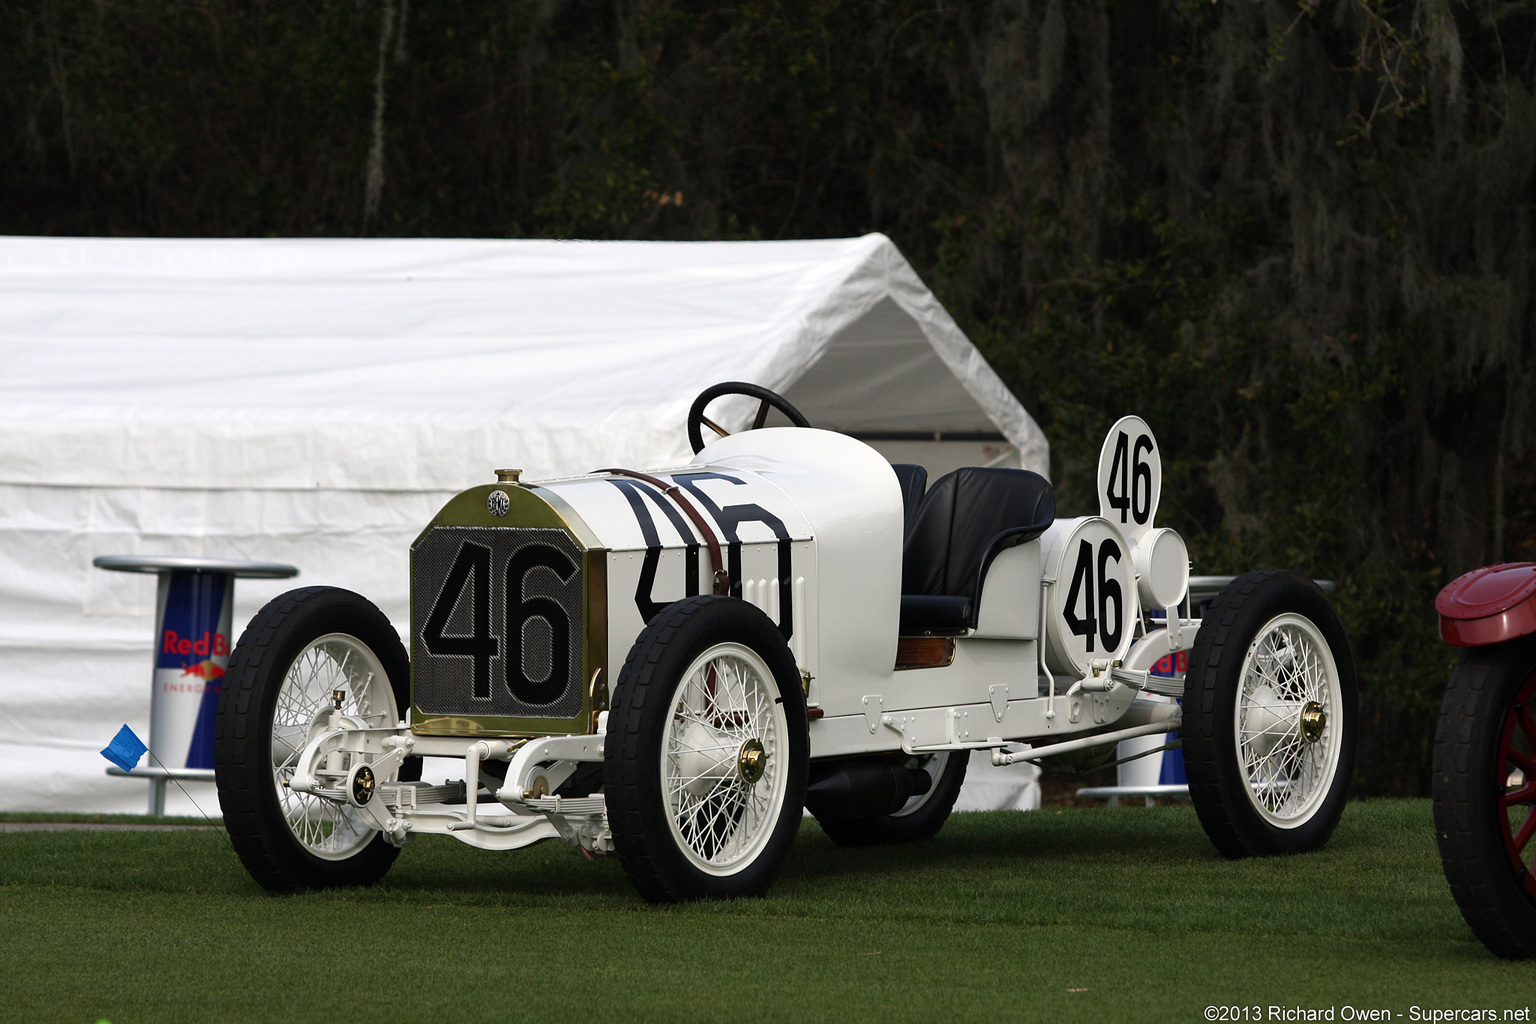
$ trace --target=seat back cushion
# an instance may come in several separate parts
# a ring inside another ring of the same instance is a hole
[[[903,551],[903,595],[952,595],[970,598],[974,609],[984,569],[999,549],[1038,537],[1054,520],[1054,498],[1050,483],[1037,473],[1014,469],[970,467],[951,472],[935,482],[925,495],[909,527]]]
[[[904,536],[909,533],[918,507],[925,493],[928,474],[924,466],[913,464],[893,464],[892,468],[895,472],[902,493],[904,516]]]

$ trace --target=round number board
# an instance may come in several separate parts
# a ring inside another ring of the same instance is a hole
[[[1122,533],[1108,520],[1096,516],[1056,521],[1042,537],[1042,578],[1054,581],[1048,592],[1046,651],[1047,664],[1056,674],[1086,676],[1094,659],[1122,659],[1132,644],[1136,587],[1132,557]]]
[[[1097,484],[1101,516],[1115,524],[1126,537],[1135,540],[1151,529],[1160,497],[1162,478],[1160,452],[1151,430],[1140,417],[1126,415],[1112,426],[1101,450],[1098,466]]]

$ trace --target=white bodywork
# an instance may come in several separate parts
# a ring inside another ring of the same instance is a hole
[[[1144,692],[1177,697],[1184,680],[1148,674],[1159,658],[1192,646],[1199,622],[1178,617],[1188,580],[1188,556],[1176,533],[1151,527],[1162,476],[1156,444],[1143,421],[1129,416],[1112,427],[1099,468],[1101,515],[1057,520],[1038,538],[1000,551],[981,584],[977,629],[954,639],[951,663],[897,670],[904,508],[894,472],[875,450],[842,434],[803,428],[760,429],[725,437],[707,446],[691,465],[651,474],[679,487],[715,526],[741,598],[755,604],[780,626],[808,691],[810,758],[886,752],[991,749],[995,764],[1053,756],[1178,728],[1180,709],[1176,703],[1136,699]],[[550,796],[585,763],[602,762],[605,712],[595,704],[589,733],[565,736],[425,736],[403,723],[389,730],[317,719],[292,784],[298,790],[342,800],[362,764],[387,778],[407,754],[465,758],[467,787],[382,782],[375,797],[358,805],[393,843],[420,832],[444,832],[478,846],[507,849],[557,835],[599,853],[611,850],[602,795]],[[661,490],[631,478],[596,474],[538,482],[606,553],[606,678],[614,681],[650,610],[710,588],[709,556],[696,529]],[[483,769],[490,761],[511,761],[503,781]],[[496,803],[476,793],[483,784]]]

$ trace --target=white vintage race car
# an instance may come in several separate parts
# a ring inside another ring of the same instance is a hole
[[[782,397],[752,384],[708,388],[693,405],[687,428],[697,457],[688,466],[645,473],[615,468],[530,484],[510,470],[451,499],[412,546],[410,660],[386,617],[361,596],[334,588],[303,588],[273,599],[245,629],[224,676],[216,736],[216,780],[230,838],[255,880],[274,891],[375,882],[414,836],[441,832],[483,849],[511,849],[558,836],[591,855],[616,854],[641,894],[652,902],[760,895],[786,859],[805,808],[836,842],[852,845],[928,838],[947,820],[973,750],[989,750],[995,765],[1025,760],[1074,770],[1111,763],[1120,739],[1181,730],[1193,801],[1208,835],[1227,856],[1297,852],[1326,843],[1342,811],[1356,740],[1356,684],[1344,629],[1324,594],[1304,576],[1272,570],[1239,576],[1197,620],[1187,616],[1187,549],[1174,531],[1153,527],[1162,479],[1159,448],[1144,421],[1127,416],[1111,428],[1098,465],[1100,515],[1056,519],[1051,484],[1028,470],[963,468],[928,485],[920,467],[893,467],[861,441],[811,427]],[[706,417],[708,402],[735,393],[778,408],[797,426],[726,433]],[[463,779],[420,782],[424,756],[461,759]],[[1149,671],[1179,651],[1189,655],[1187,677]],[[723,435],[704,445],[702,425]]]

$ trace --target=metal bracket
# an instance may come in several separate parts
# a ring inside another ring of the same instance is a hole
[[[989,696],[993,714],[995,721],[1001,723],[1007,712],[1008,696],[1010,691],[1008,685],[1002,684],[989,686]]]
[[[1001,746],[1003,741],[998,737],[973,738],[973,728],[969,720],[970,710],[965,707],[916,709],[907,714],[886,714],[881,720],[884,726],[899,733],[902,738],[902,750],[909,755],[944,750],[974,749]],[[974,732],[982,733],[982,725],[974,726]]]
[[[306,745],[297,760],[294,773],[287,782],[291,790],[337,801],[344,800],[340,790],[319,780],[317,776],[323,769],[318,766],[332,753],[341,753],[341,745],[349,730],[344,727],[330,729],[313,736]]]
[[[878,731],[884,712],[883,695],[867,695],[862,698],[863,712],[868,730],[872,735]]]
[[[525,803],[524,792],[533,788],[531,776],[534,769],[541,764],[558,761],[583,762],[602,761],[605,738],[603,734],[547,737],[527,742],[513,755],[503,784],[496,794],[497,799],[507,807]]]

